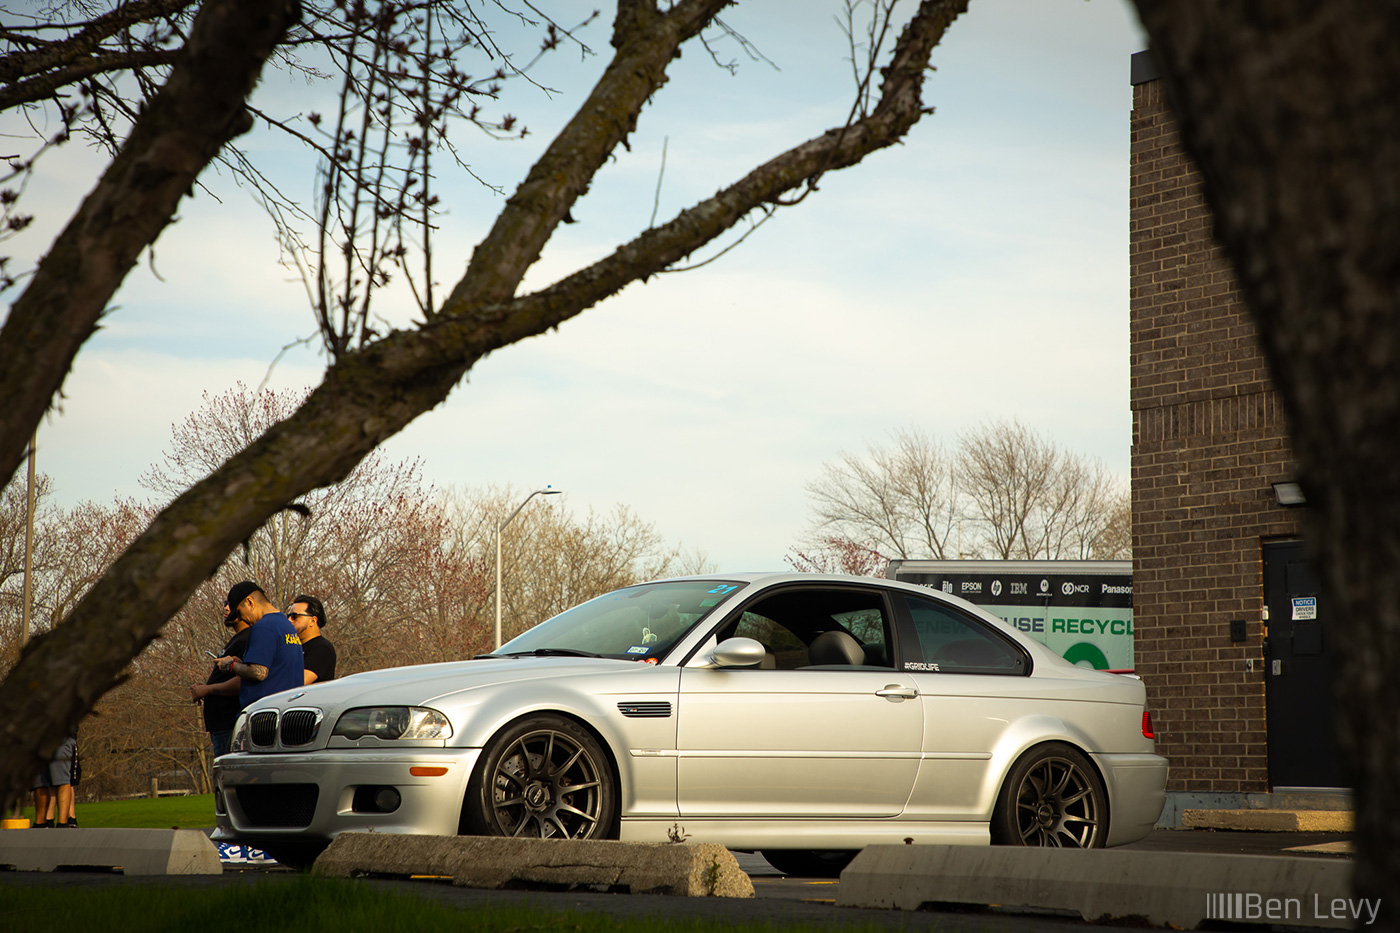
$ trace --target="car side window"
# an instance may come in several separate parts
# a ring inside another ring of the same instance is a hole
[[[1020,675],[1028,672],[1028,661],[1023,652],[1010,642],[991,631],[981,623],[937,602],[907,595],[907,604],[919,642],[917,652],[904,651],[904,668],[911,670],[924,670],[948,673],[1004,674]]]
[[[815,588],[797,587],[782,589],[747,606],[737,619],[728,623],[717,634],[720,639],[737,636],[751,638],[763,644],[767,654],[761,666],[766,669],[789,670],[812,666],[827,668],[891,667],[890,622],[884,599],[879,593],[855,588]]]
[[[766,652],[772,659],[771,669],[793,669],[806,665],[808,656],[807,645],[790,630],[778,622],[756,612],[746,611],[742,615],[732,635],[754,639],[764,645]],[[763,667],[770,667],[766,658]]]

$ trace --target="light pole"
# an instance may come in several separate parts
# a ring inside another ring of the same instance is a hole
[[[499,648],[502,643],[502,587],[501,564],[501,537],[503,529],[511,522],[534,496],[560,494],[563,490],[556,490],[548,486],[543,489],[534,491],[507,517],[497,525],[495,571],[495,647]]]

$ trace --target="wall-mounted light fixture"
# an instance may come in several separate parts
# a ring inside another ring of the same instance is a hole
[[[1307,502],[1300,484],[1294,481],[1288,482],[1276,482],[1271,484],[1278,505],[1282,507],[1294,507],[1305,506]]]

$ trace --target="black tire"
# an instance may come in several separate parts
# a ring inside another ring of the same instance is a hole
[[[760,854],[776,869],[786,875],[802,877],[835,878],[840,876],[842,870],[854,859],[859,850],[762,850]]]
[[[1105,845],[1108,829],[1108,810],[1106,793],[1096,770],[1082,753],[1067,744],[1049,743],[1032,749],[1022,756],[1012,768],[1000,792],[991,825],[992,841],[1000,845],[1082,848],[1099,848]]]
[[[572,720],[552,715],[536,715],[517,721],[500,732],[487,745],[469,784],[463,826],[469,834],[539,838],[599,839],[615,837],[617,782],[609,759],[590,733]]]

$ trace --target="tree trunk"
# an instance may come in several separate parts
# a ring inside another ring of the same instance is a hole
[[[1294,448],[1308,501],[1307,536],[1338,617],[1340,738],[1357,799],[1357,894],[1390,900],[1400,873],[1400,815],[1388,801],[1400,801],[1400,500],[1400,132],[1400,6],[1391,0],[1332,2],[1284,0],[1220,3],[1203,0],[1137,0],[1186,148],[1201,171],[1218,238],[1231,259],[1292,427]],[[1400,910],[1382,910],[1382,925],[1400,926]]]

